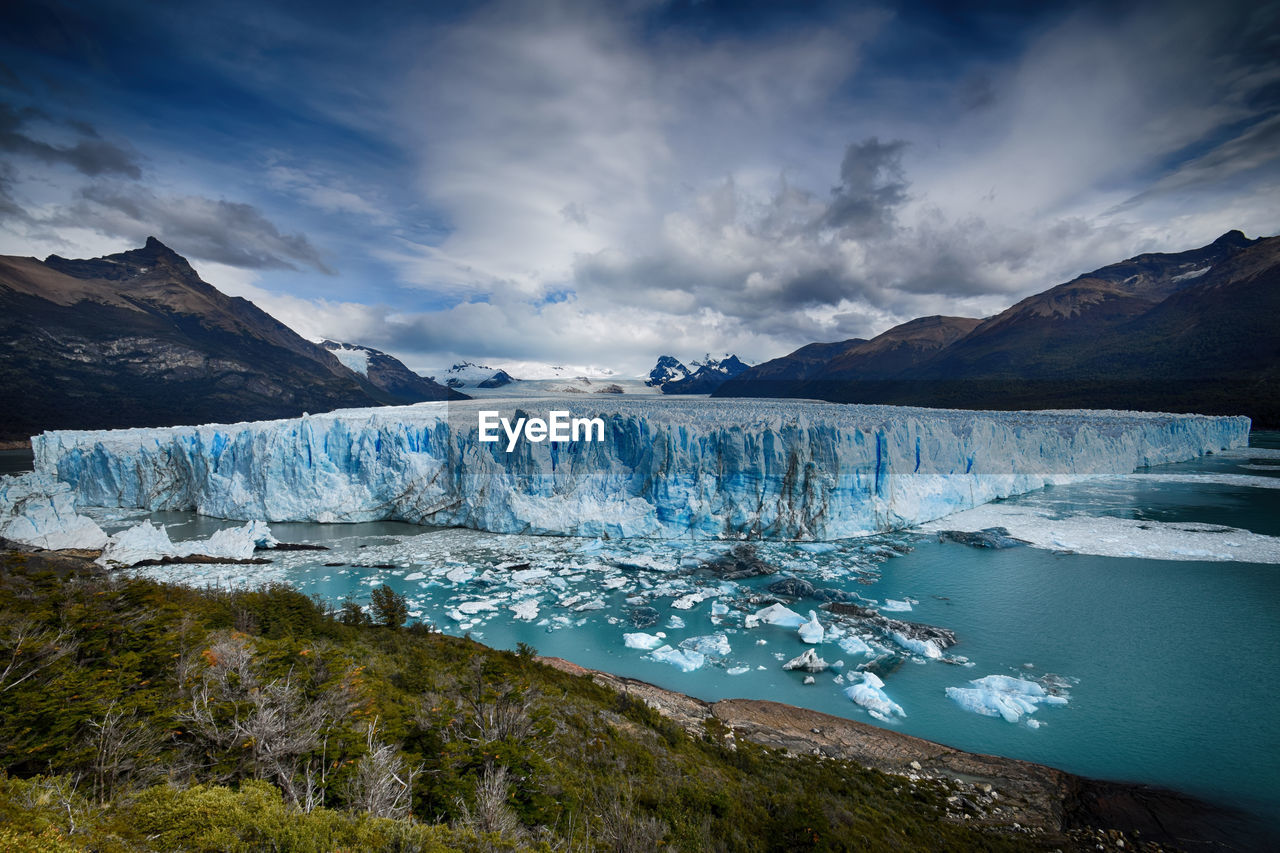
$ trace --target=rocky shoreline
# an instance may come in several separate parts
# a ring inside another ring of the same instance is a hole
[[[567,672],[589,678],[642,701],[695,736],[702,737],[719,723],[729,744],[744,740],[793,754],[807,754],[850,761],[904,778],[904,785],[941,785],[947,789],[947,819],[1032,835],[1049,846],[1065,849],[1214,851],[1259,849],[1256,831],[1244,816],[1176,791],[1146,785],[1090,779],[1047,766],[1005,757],[967,752],[910,735],[803,708],[766,700],[732,699],[708,702],[638,680],[582,667],[560,658],[544,657],[540,661]]]

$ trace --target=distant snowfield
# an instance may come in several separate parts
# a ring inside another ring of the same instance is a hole
[[[186,510],[236,520],[343,522],[391,520],[501,532],[618,538],[765,539],[831,540],[909,527],[1005,497],[1083,478],[1126,474],[1140,467],[1184,460],[1247,442],[1248,420],[1241,418],[1114,412],[976,412],[794,401],[633,398],[617,394],[585,394],[543,399],[489,400],[350,410],[269,422],[96,432],[49,432],[33,439],[37,469],[71,485],[77,505]],[[492,407],[505,416],[562,409],[575,417],[603,417],[608,425],[604,442],[522,442],[512,453],[478,441],[478,413]]]
[[[491,389],[465,387],[458,390],[472,397],[485,400],[522,399],[549,397],[564,397],[573,398],[591,395],[610,396],[619,396],[617,389],[624,395],[630,397],[663,397],[661,388],[647,386],[642,379],[571,377],[563,378],[523,380]]]
[[[365,349],[349,348],[345,346],[337,348],[327,348],[342,364],[352,371],[367,377],[368,371],[369,352]]]

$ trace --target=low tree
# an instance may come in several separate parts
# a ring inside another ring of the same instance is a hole
[[[408,605],[405,597],[397,593],[385,584],[372,589],[371,601],[375,622],[394,629],[399,629],[408,618]]]
[[[348,597],[343,602],[338,614],[338,618],[340,622],[346,625],[357,626],[367,624],[369,620],[367,615],[358,601],[352,597]]]

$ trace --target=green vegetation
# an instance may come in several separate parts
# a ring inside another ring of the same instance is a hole
[[[7,850],[397,850],[867,850],[1017,849],[1028,842],[941,821],[943,791],[843,762],[783,755],[743,741],[735,745],[713,726],[700,736],[690,735],[642,702],[538,662],[531,647],[510,654],[404,622],[392,599],[371,624],[347,608],[335,612],[285,586],[245,591],[203,591],[114,576],[27,571],[25,555],[9,553],[0,566],[0,763],[0,848]]]

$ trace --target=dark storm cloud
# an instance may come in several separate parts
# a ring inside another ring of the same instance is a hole
[[[92,228],[106,235],[138,242],[155,233],[183,254],[236,267],[251,269],[298,269],[298,263],[323,273],[332,273],[306,235],[284,233],[259,210],[250,204],[193,196],[161,196],[137,186],[126,185],[94,184],[82,189],[79,202],[60,214],[61,224]]]
[[[25,211],[13,196],[12,189],[14,178],[14,168],[8,163],[0,162],[0,220],[11,219],[24,219],[28,216]]]
[[[873,137],[858,143],[850,144],[846,150],[840,169],[841,183],[832,190],[832,201],[821,223],[825,226],[871,236],[884,233],[896,223],[896,211],[907,199],[907,184],[902,165],[902,154],[907,145],[902,139],[883,142]]]
[[[0,122],[0,206],[6,250],[36,253],[28,235],[52,222],[72,241],[90,231],[136,242],[152,232],[195,259],[235,265],[283,319],[301,330],[424,355],[545,360],[646,369],[657,352],[728,351],[764,359],[811,341],[870,336],[918,314],[983,315],[1096,266],[1146,250],[1175,250],[1207,242],[1229,227],[1274,234],[1280,191],[1276,2],[920,2],[592,2],[581,0],[373,4],[92,0],[75,6],[20,0],[0,34],[0,80],[15,103]],[[321,279],[331,262],[342,278]]]
[[[66,164],[88,177],[104,175],[121,175],[136,179],[143,175],[136,154],[101,138],[93,127],[81,121],[67,122],[82,138],[67,147],[43,141],[24,132],[24,127],[33,120],[46,118],[40,111],[32,109],[18,110],[0,102],[0,153],[30,158],[49,164]]]

